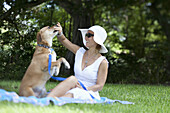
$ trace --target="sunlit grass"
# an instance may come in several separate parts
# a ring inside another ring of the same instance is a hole
[[[158,85],[160,86],[142,85],[138,85],[112,84],[106,84],[102,91],[100,93],[101,97],[107,97],[114,100],[124,100],[136,103],[133,105],[124,105],[119,103],[109,104],[68,104],[61,106],[55,106],[51,105],[43,107],[39,106],[35,106],[30,104],[20,103],[7,102],[7,101],[0,102],[0,109],[1,113],[16,113],[21,112],[28,113],[32,112],[33,113],[41,113],[39,112],[48,113],[58,112],[61,113],[97,113],[95,112],[104,113],[168,113],[170,110],[170,87],[168,86],[164,86]],[[8,91],[14,91],[18,93],[18,89],[20,84],[20,82],[16,81],[1,81],[0,84],[0,88],[2,88]],[[47,84],[47,88],[48,90],[53,88],[59,83],[52,82],[48,82]]]

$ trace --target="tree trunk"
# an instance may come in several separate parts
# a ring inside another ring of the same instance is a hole
[[[65,9],[66,12],[70,14],[73,20],[73,36],[70,41],[73,43],[78,45],[82,47],[83,45],[84,47],[80,31],[78,31],[78,28],[89,28],[92,24],[90,23],[94,21],[91,21],[93,19],[94,15],[93,10],[91,6],[93,1],[88,1],[88,0],[86,1],[76,0],[72,2],[68,1],[61,1],[59,2],[55,1],[56,4],[60,4],[58,5]],[[72,69],[68,70],[62,68],[63,74],[68,75],[69,75],[73,74],[74,64],[74,59],[75,55],[71,52],[68,50],[66,55],[65,57],[70,64],[71,68]],[[84,5],[84,3],[88,3],[88,5]],[[69,36],[68,38],[70,38]],[[91,18],[92,16],[92,19]]]
[[[90,21],[90,17],[88,16],[73,15],[72,17],[73,19],[73,37],[71,41],[75,44],[79,45],[80,47],[84,47],[81,33],[82,32],[78,31],[78,28],[89,28],[91,25]],[[73,72],[74,66],[74,60],[75,56],[72,52],[68,50],[66,55],[65,57],[68,61],[70,63],[71,69],[69,70],[64,69],[64,74],[65,74],[69,75],[74,74],[74,70]]]

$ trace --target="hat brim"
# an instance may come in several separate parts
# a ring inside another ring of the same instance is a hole
[[[94,40],[97,44],[101,45],[101,49],[98,51],[101,53],[107,53],[108,51],[104,45],[105,44],[101,43],[102,42],[97,39],[97,34],[94,35]],[[87,33],[89,29],[77,29],[80,30],[82,35],[83,41],[84,46],[86,46],[85,34]],[[87,48],[88,48],[88,47],[87,46]]]

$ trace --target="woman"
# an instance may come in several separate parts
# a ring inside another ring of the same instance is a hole
[[[59,26],[55,29],[58,30],[60,35],[57,36],[58,40],[67,48],[75,54],[75,61],[74,68],[75,76],[71,76],[67,78],[67,79],[60,83],[51,91],[47,97],[66,97],[84,99],[91,99],[93,98],[100,99],[100,97],[98,91],[102,90],[106,80],[108,71],[108,63],[107,59],[103,56],[102,57],[101,53],[105,53],[108,51],[107,50],[103,43],[107,36],[107,34],[103,27],[97,26],[93,26],[88,29],[78,29],[81,31],[84,45],[89,49],[85,50],[84,48],[72,43],[63,35],[62,30],[60,23],[56,25]],[[83,88],[78,81],[80,81],[85,86],[87,90],[84,90]]]

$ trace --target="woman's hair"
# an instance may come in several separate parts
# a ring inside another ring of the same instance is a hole
[[[101,49],[101,45],[97,44],[96,49],[99,51]]]

